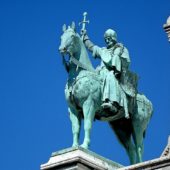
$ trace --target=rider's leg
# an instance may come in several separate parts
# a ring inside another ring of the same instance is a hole
[[[114,105],[115,102],[119,104],[121,99],[121,97],[119,93],[120,93],[120,90],[119,83],[114,74],[113,71],[111,71],[107,73],[105,81],[103,87],[103,95],[102,100],[103,102],[102,107],[104,108],[108,108],[112,110],[113,112],[117,112],[118,108]]]

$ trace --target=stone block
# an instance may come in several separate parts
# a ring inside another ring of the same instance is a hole
[[[75,148],[70,148],[66,149],[53,153],[48,162],[44,164],[41,165],[41,170],[116,170],[122,167],[124,167],[123,166],[117,163],[103,157],[89,150],[84,149],[81,147],[73,147]]]

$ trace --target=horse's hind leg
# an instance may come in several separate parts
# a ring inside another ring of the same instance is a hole
[[[134,129],[134,133],[133,136],[136,149],[136,155],[137,163],[142,162],[143,150],[144,146],[143,145],[143,129],[139,127],[135,127]]]
[[[80,113],[79,115],[77,111],[74,110],[76,109],[71,108],[73,109],[69,108],[68,111],[69,109],[71,124],[72,122],[72,128],[73,138],[73,142],[72,147],[75,147],[79,145],[79,138],[80,130],[81,122],[81,118]]]
[[[117,122],[109,122],[109,123],[111,127],[114,131],[119,141],[124,147],[129,157],[130,162],[131,164],[135,164],[136,162],[136,156],[135,147],[132,141],[131,136],[131,132],[130,127],[126,126],[126,124],[123,125],[120,121],[119,123],[119,119]]]
[[[90,133],[92,126],[92,125],[94,118],[95,114],[94,101],[93,101],[91,96],[89,96],[87,100],[84,102],[83,106],[84,122],[84,126],[85,134],[83,144],[81,146],[84,148],[88,149],[90,142]]]

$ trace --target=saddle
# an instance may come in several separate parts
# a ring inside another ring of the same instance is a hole
[[[122,72],[120,79],[120,84],[122,88],[127,95],[131,97],[135,97],[138,92],[137,88],[138,82],[138,75],[135,73],[131,71],[127,70],[126,72]]]

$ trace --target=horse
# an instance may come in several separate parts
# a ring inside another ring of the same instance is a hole
[[[142,162],[143,148],[143,140],[145,136],[146,129],[152,115],[152,103],[147,99],[145,95],[141,94],[136,95],[134,104],[133,111],[130,115],[129,119],[125,118],[122,110],[117,113],[109,113],[108,117],[103,116],[101,108],[102,100],[101,102],[102,94],[102,78],[98,73],[93,67],[90,60],[85,46],[82,39],[75,29],[75,24],[73,21],[71,25],[67,28],[65,24],[63,26],[63,33],[61,37],[61,43],[59,47],[59,50],[62,55],[63,62],[67,72],[68,72],[68,78],[65,89],[65,95],[68,105],[68,109],[72,125],[73,141],[72,147],[76,147],[79,146],[79,138],[80,132],[81,122],[84,118],[84,138],[83,142],[80,146],[88,150],[90,143],[90,133],[92,126],[93,121],[96,119],[100,120],[107,121],[115,133],[118,139],[125,149],[129,157],[130,163],[133,164],[140,162]],[[69,56],[70,57],[66,60],[65,56]],[[108,113],[107,111],[104,112]]]

